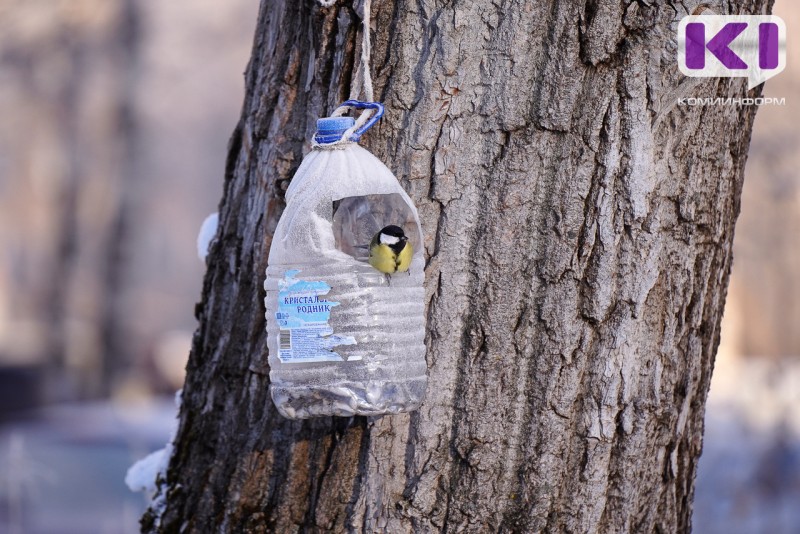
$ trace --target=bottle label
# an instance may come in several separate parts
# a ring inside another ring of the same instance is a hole
[[[357,344],[352,336],[335,335],[329,323],[331,309],[340,303],[328,301],[324,297],[332,288],[324,281],[307,281],[295,279],[300,270],[291,270],[286,272],[283,279],[278,281],[278,310],[275,315],[279,327],[278,344],[278,355],[281,363],[303,363],[333,361],[345,361],[343,357],[331,349],[337,346]]]

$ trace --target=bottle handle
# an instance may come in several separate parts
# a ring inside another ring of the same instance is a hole
[[[364,124],[357,128],[351,135],[349,141],[358,142],[361,136],[377,122],[381,118],[384,113],[384,106],[378,102],[367,102],[355,100],[348,100],[339,105],[340,108],[345,107],[355,109],[360,109],[373,110],[375,111]]]

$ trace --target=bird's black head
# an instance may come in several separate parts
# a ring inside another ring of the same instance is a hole
[[[395,237],[401,240],[408,240],[404,233],[403,229],[398,226],[394,225],[390,225],[383,228],[380,233],[387,236]]]
[[[391,225],[383,228],[379,233],[378,241],[379,243],[387,246],[393,250],[395,254],[399,254],[405,247],[408,240],[403,231],[399,226]]]

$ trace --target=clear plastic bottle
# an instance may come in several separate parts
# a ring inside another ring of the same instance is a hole
[[[369,152],[353,141],[333,146],[317,145],[303,160],[286,193],[287,206],[277,226],[271,246],[265,286],[271,396],[281,414],[289,418],[390,414],[416,409],[422,401],[426,387],[423,245],[417,210],[390,170]],[[387,275],[370,266],[368,246],[373,236],[386,225],[400,225],[414,250],[409,271]],[[334,117],[318,120],[317,143],[340,138],[354,123],[352,118]]]

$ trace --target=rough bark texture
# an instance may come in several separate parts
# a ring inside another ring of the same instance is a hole
[[[703,418],[731,261],[731,250],[754,107],[678,107],[677,96],[744,96],[745,82],[735,79],[686,80],[677,70],[675,33],[679,19],[695,5],[609,1],[495,2],[375,1],[372,7],[376,93],[388,112],[364,143],[394,170],[420,210],[426,240],[430,389],[422,409],[410,415],[294,422],[280,418],[269,400],[262,284],[271,234],[284,206],[283,191],[306,150],[315,120],[346,98],[358,47],[358,14],[347,0],[325,9],[310,0],[264,0],[259,18],[242,117],[232,137],[217,242],[212,248],[183,399],[175,451],[162,492],[168,502],[159,527],[162,531],[343,532],[688,532],[694,479],[702,442]],[[717,13],[764,13],[764,0],[710,4]],[[158,530],[150,512],[143,519],[144,530]]]

